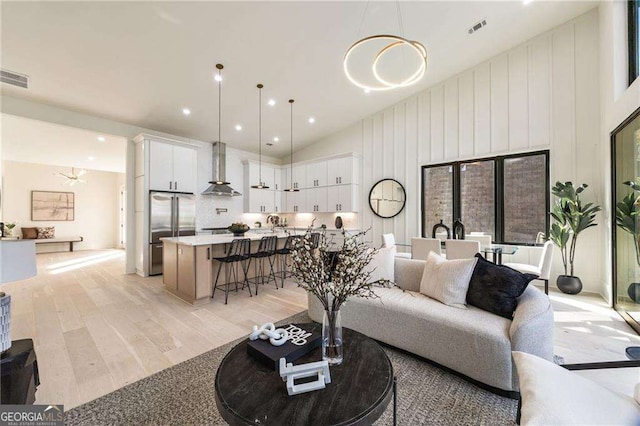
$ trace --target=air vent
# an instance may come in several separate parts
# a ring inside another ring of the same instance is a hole
[[[474,25],[470,28],[468,30],[468,34],[472,34],[476,32],[487,25],[487,23],[485,19],[482,20]]]
[[[28,89],[29,83],[29,78],[28,76],[9,71],[2,69],[0,72],[0,82],[5,83],[24,88]]]
[[[270,142],[267,142],[266,145],[269,146],[273,146],[274,144]]]

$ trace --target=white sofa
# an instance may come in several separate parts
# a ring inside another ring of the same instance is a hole
[[[395,282],[398,287],[374,289],[379,299],[351,298],[341,308],[342,324],[377,340],[418,355],[498,390],[517,392],[519,388],[517,376],[512,357],[512,351],[526,352],[551,361],[553,357],[553,311],[548,297],[530,284],[519,299],[513,321],[471,306],[463,309],[448,306],[419,293],[425,261],[395,258]],[[309,315],[315,322],[322,322],[323,308],[317,298],[309,293]]]

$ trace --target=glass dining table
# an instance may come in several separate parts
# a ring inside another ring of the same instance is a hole
[[[518,250],[518,246],[511,245],[495,244],[490,245],[482,246],[481,251],[484,255],[486,259],[489,253],[493,254],[492,255],[492,260],[494,263],[499,265],[502,264],[502,258],[503,254],[510,255],[516,254]]]

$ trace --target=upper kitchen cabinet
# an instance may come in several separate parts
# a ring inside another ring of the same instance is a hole
[[[327,160],[327,171],[328,185],[334,185],[357,184],[359,183],[359,174],[358,159],[352,155]]]
[[[327,196],[328,212],[359,212],[359,185],[349,184],[351,185],[339,185],[332,188],[330,186]]]
[[[197,188],[197,151],[190,147],[175,145],[168,143],[150,140],[148,145],[149,149],[149,190],[180,192],[195,193]]]
[[[306,187],[310,188],[327,186],[327,174],[328,166],[327,161],[318,161],[306,165]]]
[[[306,165],[294,165],[292,169],[288,167],[285,172],[286,176],[285,188],[288,188],[290,184],[294,189],[302,189],[311,186],[306,183]]]
[[[268,186],[270,190],[277,190],[276,186],[277,182],[275,176],[275,166],[269,165],[263,163],[261,168],[259,162],[245,161],[244,165],[249,174],[245,173],[245,176],[248,176],[248,186],[260,184]]]

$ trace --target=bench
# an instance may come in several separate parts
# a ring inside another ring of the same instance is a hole
[[[83,241],[82,235],[77,237],[73,237],[44,239],[34,239],[35,244],[51,244],[68,243],[69,245],[70,252],[74,252],[74,243]]]

